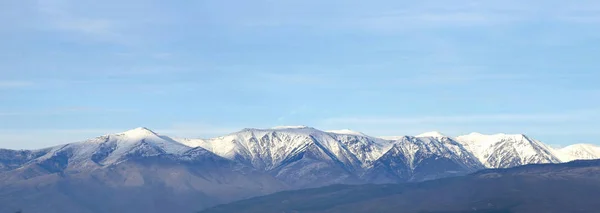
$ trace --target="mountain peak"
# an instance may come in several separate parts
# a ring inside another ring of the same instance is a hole
[[[126,135],[132,137],[139,137],[152,136],[156,136],[157,134],[153,131],[145,127],[140,127],[133,129],[132,129],[118,134],[121,135]]]
[[[473,132],[467,135],[464,136],[484,136],[484,134],[477,132]]]
[[[590,144],[586,144],[580,143],[582,144],[574,144],[557,150],[563,155],[561,156],[563,161],[570,161],[578,159],[595,159],[600,158],[600,147],[596,145]]]
[[[428,132],[417,135],[416,137],[432,137],[436,138],[449,137],[445,135],[440,132],[436,131],[430,131],[432,132]]]
[[[563,148],[572,147],[599,147],[599,146],[592,144],[584,143],[581,143],[577,144],[573,144],[566,147]]]

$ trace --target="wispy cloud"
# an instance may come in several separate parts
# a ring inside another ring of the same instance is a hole
[[[509,73],[498,73],[485,71],[485,68],[469,67],[470,66],[463,67],[459,66],[454,68],[450,67],[445,69],[438,69],[427,72],[420,73],[410,78],[399,79],[407,84],[416,85],[428,85],[435,84],[433,85],[448,84],[460,84],[474,82],[503,81],[511,80],[511,81],[531,78],[528,76],[523,74]]]
[[[283,122],[298,115],[298,114],[303,112],[307,110],[308,109],[308,105],[304,104],[304,105],[299,106],[292,109],[290,111],[283,115],[277,118],[278,123],[279,122]]]
[[[151,10],[140,14],[130,15],[136,11],[108,11],[104,8],[88,8],[81,10],[72,6],[78,1],[66,0],[46,0],[38,2],[38,10],[43,16],[48,26],[54,30],[78,34],[97,40],[124,43],[136,42],[142,35],[135,30],[146,30],[159,26],[151,23],[138,26],[139,22],[143,22],[176,19],[177,26],[188,26],[199,27],[216,25],[223,28],[269,28],[296,27],[314,29],[316,33],[338,31],[355,30],[375,33],[406,32],[406,30],[469,27],[484,27],[544,20],[589,23],[597,23],[600,17],[593,7],[574,7],[575,3],[563,2],[548,3],[537,1],[524,3],[517,1],[488,1],[484,2],[462,1],[428,1],[409,4],[385,1],[368,5],[356,1],[346,2],[345,8],[335,4],[324,4],[320,1],[286,2],[259,1],[247,5],[248,9],[239,11],[231,8],[229,4],[216,1],[208,1],[207,6],[215,11],[206,11],[204,21],[190,20],[189,10],[182,10],[176,16],[162,14],[165,10]],[[334,11],[325,14],[312,11]],[[119,4],[110,0],[107,4]],[[120,16],[107,16],[114,13]],[[131,33],[139,35],[133,38]],[[203,12],[201,7],[198,13]],[[159,8],[163,9],[158,5],[153,5]],[[552,7],[559,9],[548,9]]]
[[[132,58],[141,59],[162,59],[160,60],[168,59],[172,58],[175,54],[170,52],[149,52],[151,53],[145,52],[117,52],[113,54],[113,55],[120,58],[129,59],[134,59]]]
[[[71,33],[77,36],[83,36],[87,39],[90,39],[95,41],[119,43],[126,44],[132,42],[123,31],[123,26],[121,25],[127,21],[125,20],[114,20],[106,17],[96,16],[86,14],[86,11],[77,11],[73,7],[74,2],[67,0],[41,0],[37,2],[37,10],[41,16],[45,25],[41,28],[67,33]],[[90,14],[94,14],[95,11],[87,11]]]
[[[189,72],[189,68],[185,67],[177,66],[132,66],[130,67],[119,67],[102,72],[101,76],[120,77],[114,80],[119,80],[119,78],[124,77],[135,77],[146,76],[150,75],[157,76],[159,75],[167,77]]]
[[[167,30],[158,30],[163,27],[175,25],[188,27],[194,22],[189,19],[180,19],[174,20],[174,14],[181,14],[179,10],[172,14],[170,9],[165,8],[163,4],[176,5],[169,2],[134,0],[125,2],[114,0],[99,1],[81,0],[38,0],[31,4],[27,4],[28,11],[33,15],[20,17],[25,20],[32,20],[27,23],[35,29],[51,32],[73,41],[92,43],[104,43],[138,48],[140,44],[144,44],[160,35],[162,40],[153,40],[158,43],[164,39],[171,38],[172,33]]]
[[[81,114],[81,113],[85,114],[104,113],[130,113],[135,112],[135,110],[129,109],[118,109],[93,107],[79,106],[72,106],[74,107],[69,107],[46,109],[41,109],[33,111],[14,111],[0,112],[0,117],[17,116],[40,116],[63,115],[68,115],[77,113]]]
[[[581,110],[579,111],[573,111],[558,113],[540,113],[518,114],[478,114],[466,115],[444,116],[394,117],[347,117],[329,118],[322,121],[325,124],[348,124],[383,125],[406,124],[446,124],[491,123],[512,123],[519,124],[525,122],[543,123],[544,122],[560,122],[588,120],[600,118],[600,110]]]
[[[306,87],[326,89],[355,88],[354,89],[379,87],[377,88],[389,87],[453,85],[476,82],[511,81],[529,79],[535,77],[524,74],[514,73],[500,73],[489,71],[486,67],[470,66],[453,65],[442,68],[431,68],[430,70],[422,71],[404,72],[403,75],[397,75],[393,73],[385,73],[379,76],[370,74],[366,71],[371,70],[371,73],[377,72],[369,68],[364,68],[364,71],[348,73],[341,72],[325,74],[315,73],[260,73],[252,77],[263,82],[269,82],[264,85],[281,85],[282,88],[292,88],[307,89]],[[432,58],[443,60],[450,60],[456,63],[463,63],[459,53],[455,53],[452,59],[447,58],[443,56],[432,56]],[[361,82],[360,84],[349,84],[346,82],[356,82],[357,80]],[[255,84],[250,84],[249,87],[256,88],[261,88]],[[317,67],[312,70],[319,70]]]
[[[559,20],[567,22],[577,23],[586,24],[595,24],[600,23],[600,11],[598,11],[594,14],[577,14],[561,16]]]
[[[321,73],[295,73],[291,72],[285,73],[268,73],[264,72],[262,73],[258,73],[254,75],[256,78],[268,81],[268,82],[279,83],[287,85],[322,85],[327,84],[331,82],[333,77],[340,77],[338,76],[334,76],[330,74],[329,75]]]
[[[510,113],[488,114],[471,114],[440,116],[415,116],[383,117],[372,116],[356,117],[339,117],[324,119],[318,122],[320,126],[330,128],[351,128],[360,130],[370,135],[381,136],[415,135],[430,131],[440,131],[450,136],[457,136],[475,132],[487,134],[505,133],[510,134],[526,134],[546,142],[562,144],[581,142],[583,138],[597,138],[599,126],[594,122],[600,118],[600,109],[592,109],[547,113]],[[589,142],[598,142],[585,139]]]
[[[239,127],[221,126],[204,123],[175,123],[166,128],[159,128],[154,130],[159,134],[163,134],[175,137],[194,138],[205,138],[219,136],[231,133],[242,129],[245,127]]]
[[[362,18],[355,22],[355,27],[374,32],[390,32],[420,29],[471,27],[480,27],[514,23],[520,19],[508,13],[496,13],[477,11],[401,11],[388,14]]]
[[[21,88],[30,87],[35,85],[35,83],[31,81],[4,81],[0,80],[0,89],[5,88]]]
[[[346,7],[339,7],[335,4],[324,4],[320,1],[309,1],[302,4],[287,3],[268,4],[272,7],[256,6],[255,10],[261,13],[241,14],[242,19],[225,19],[231,23],[224,23],[246,27],[262,27],[267,28],[294,27],[311,28],[326,31],[345,29],[350,30],[357,30],[374,33],[380,33],[413,32],[409,30],[422,29],[440,29],[474,27],[487,27],[560,20],[574,22],[587,22],[592,23],[599,17],[597,12],[598,4],[593,1],[579,1],[575,2],[561,1],[471,1],[467,0],[447,1],[421,1],[417,2],[393,1],[374,2],[370,4],[365,4],[359,1],[344,2]],[[320,10],[333,11],[324,16],[319,17],[320,13],[303,13],[302,12]]]

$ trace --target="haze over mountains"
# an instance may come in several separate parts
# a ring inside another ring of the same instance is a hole
[[[421,181],[465,175],[487,168],[506,168],[529,164],[568,162],[575,159],[589,159],[600,158],[600,149],[591,145],[575,145],[560,149],[554,149],[536,140],[520,134],[515,135],[499,134],[493,135],[471,134],[454,138],[433,131],[416,136],[406,136],[383,139],[348,130],[325,131],[303,126],[293,126],[268,129],[245,129],[225,136],[209,139],[181,139],[160,135],[146,128],[139,128],[120,133],[107,135],[84,141],[36,150],[0,150],[0,204],[0,212],[22,209],[28,212],[109,212],[134,210],[148,212],[162,212],[166,211],[191,212],[222,203],[284,190],[325,186],[335,184],[398,183]],[[60,204],[61,208],[48,208]]]

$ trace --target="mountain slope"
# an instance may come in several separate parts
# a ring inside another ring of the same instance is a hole
[[[180,212],[191,212],[217,204],[258,195],[270,193],[286,189],[287,186],[269,175],[221,157],[200,147],[191,148],[142,128],[122,133],[104,136],[82,142],[69,144],[48,149],[38,154],[32,154],[28,152],[4,152],[3,159],[9,159],[20,164],[0,173],[0,212],[13,212],[19,209],[29,212],[163,212],[171,211]]]
[[[343,183],[394,183],[408,181],[415,181],[467,174],[483,168],[476,158],[471,154],[460,144],[448,137],[439,135],[416,137],[404,137],[397,140],[387,140],[371,137],[350,130],[324,132],[310,127],[280,127],[269,129],[246,129],[227,136],[206,140],[180,140],[187,145],[203,147],[221,156],[270,173],[279,179],[291,185],[301,188]]]
[[[24,164],[34,159],[44,155],[51,150],[49,149],[37,150],[33,151],[27,150],[14,150],[0,149],[0,172],[12,170],[20,167]]]
[[[356,186],[338,185],[314,189],[283,192],[215,207],[201,212],[204,213],[223,213],[228,212],[251,213],[307,212],[316,213],[343,213],[347,212],[360,213],[374,212],[387,213],[401,212],[406,213],[419,213],[423,212],[438,213],[536,213],[540,212],[551,213],[576,212],[585,213],[593,213],[600,209],[600,204],[596,199],[600,194],[600,160],[592,161],[578,161],[562,164],[530,165],[506,169],[485,170],[468,176],[443,179],[418,183],[405,184],[363,185]]]
[[[460,144],[449,137],[438,135],[433,136],[429,135],[421,135],[421,137],[412,137],[406,136],[393,142],[393,146],[376,161],[374,162],[372,167],[366,176],[370,179],[369,183],[383,183],[427,180],[467,174],[478,170],[484,168],[475,157]]]
[[[456,140],[461,143],[464,147],[476,156],[482,164],[488,168],[506,168],[529,164],[550,163],[558,163],[562,162],[553,149],[538,141],[521,134],[511,135],[505,134],[485,135],[478,133],[471,134],[457,137]]]
[[[308,127],[280,127],[271,129],[247,129],[225,136],[207,140],[186,140],[180,141],[191,146],[197,146],[205,148],[220,156],[266,172],[293,186],[302,187],[320,186],[338,183],[360,183],[359,175],[363,172],[364,167],[379,158],[386,145],[384,141],[379,139],[352,134],[340,134],[325,132]]]
[[[575,144],[563,148],[558,150],[562,155],[562,160],[565,162],[581,159],[599,159],[600,157],[600,147],[590,144]]]
[[[89,140],[57,146],[41,150],[27,151],[4,151],[6,158],[10,158],[13,162],[12,169],[26,166],[37,166],[50,173],[69,171],[89,171],[111,165],[115,164],[130,157],[143,156],[155,156],[163,154],[179,154],[191,148],[164,136],[160,136],[148,129],[144,128],[137,128],[125,132],[97,137]]]

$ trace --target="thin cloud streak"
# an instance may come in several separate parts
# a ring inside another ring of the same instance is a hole
[[[387,76],[383,78],[369,79],[369,76],[342,74],[332,75],[327,75],[316,73],[261,73],[253,77],[261,81],[270,83],[264,85],[278,85],[289,88],[304,88],[308,86],[322,88],[331,88],[350,87],[354,88],[367,87],[371,87],[375,83],[378,87],[387,86],[391,87],[408,86],[449,85],[462,83],[479,82],[506,81],[522,80],[534,78],[535,77],[522,74],[516,74],[496,73],[483,70],[485,68],[477,69],[473,69],[472,67],[460,66],[456,68],[450,68],[443,70],[413,73],[403,76]],[[347,82],[352,82],[360,78],[363,84],[347,84]],[[258,88],[256,84],[252,83],[244,86],[251,88]]]
[[[367,124],[371,125],[375,124],[380,125],[407,124],[455,124],[478,123],[512,123],[535,122],[560,122],[589,120],[600,117],[600,110],[583,110],[561,113],[520,114],[482,114],[468,115],[446,116],[433,116],[411,117],[349,117],[329,118],[322,121],[322,123],[329,124]]]
[[[15,116],[40,116],[57,115],[61,115],[77,113],[130,113],[135,112],[135,110],[127,109],[112,109],[92,107],[80,107],[76,106],[74,107],[70,107],[50,109],[43,109],[35,111],[22,111],[4,112],[0,112],[0,117]]]
[[[0,89],[5,88],[20,88],[31,87],[35,85],[35,83],[31,81],[0,81]]]
[[[177,123],[165,128],[159,128],[153,131],[159,134],[163,134],[168,135],[173,137],[194,138],[207,138],[219,136],[232,133],[243,129],[243,127],[235,128],[237,127],[227,127],[221,126],[202,123]]]
[[[38,1],[38,11],[45,17],[48,22],[49,26],[57,30],[78,33],[98,38],[107,39],[113,39],[120,36],[116,31],[115,25],[112,21],[103,19],[82,17],[73,14],[67,9],[69,1]]]
[[[444,1],[429,1],[406,5],[398,4],[391,4],[385,8],[378,8],[378,4],[364,5],[354,2],[349,2],[347,7],[341,8],[329,8],[340,10],[336,13],[326,17],[310,16],[293,16],[299,11],[319,9],[324,6],[318,2],[307,1],[302,9],[293,4],[280,4],[276,11],[289,11],[289,13],[276,13],[270,9],[260,8],[255,9],[265,12],[260,14],[249,14],[244,19],[234,20],[222,24],[234,26],[267,28],[296,27],[324,30],[356,30],[374,33],[386,33],[405,32],[409,30],[420,29],[462,28],[467,27],[486,27],[502,25],[511,25],[542,21],[563,21],[571,23],[595,23],[600,17],[597,12],[598,6],[591,2],[572,3],[568,2],[560,2],[556,4],[549,4],[545,1],[535,2],[509,1],[493,1],[483,2],[461,1],[451,3]]]

